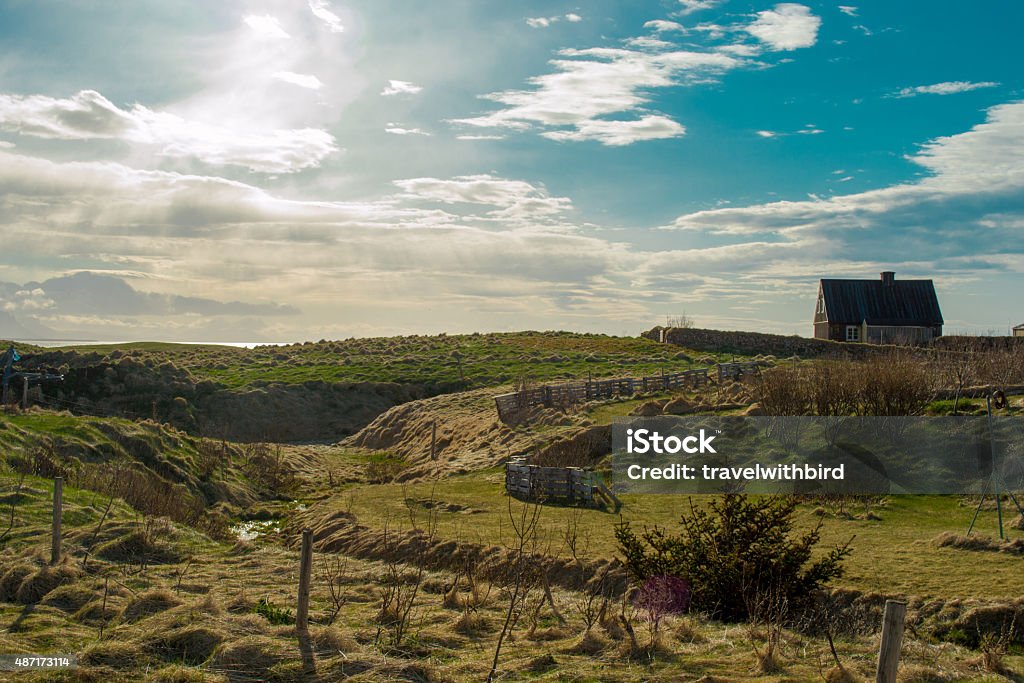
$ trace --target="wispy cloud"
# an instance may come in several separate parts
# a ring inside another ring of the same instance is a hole
[[[787,51],[814,46],[822,20],[813,14],[808,7],[794,3],[780,3],[770,10],[765,10],[757,13],[757,19],[745,30],[775,51]]]
[[[944,95],[956,94],[981,89],[996,87],[1001,84],[989,81],[981,82],[957,81],[949,81],[934,84],[904,88],[893,94],[894,97],[903,98],[912,97],[923,94]]]
[[[845,6],[841,5],[837,7],[842,13],[852,17],[858,16],[858,12],[859,8],[855,6]]]
[[[323,84],[317,76],[309,74],[301,74],[288,71],[280,71],[273,74],[276,79],[301,87],[312,90],[318,90],[323,87]]]
[[[524,130],[539,125],[544,136],[556,140],[595,140],[607,145],[622,145],[641,140],[677,137],[685,131],[684,127],[663,115],[644,111],[651,90],[708,79],[741,65],[740,58],[720,53],[679,50],[656,53],[620,48],[562,49],[559,59],[551,61],[555,72],[530,79],[533,89],[504,91],[490,94],[485,98],[506,105],[504,109],[479,116],[456,120],[455,123],[477,127],[492,127]],[[630,119],[611,119],[625,114],[635,115]]]
[[[635,120],[614,120],[592,119],[577,123],[573,131],[560,130],[541,133],[543,137],[559,141],[574,141],[593,140],[608,146],[621,146],[644,140],[665,139],[684,136],[686,130],[684,126],[666,116],[658,115],[647,115]]]
[[[287,39],[291,36],[286,32],[277,18],[271,15],[249,15],[244,18],[244,23],[255,33],[260,37],[274,39]]]
[[[327,26],[332,33],[341,33],[345,31],[340,17],[331,10],[327,0],[309,0],[308,4],[311,12]]]
[[[273,173],[289,173],[316,166],[326,157],[337,151],[334,138],[325,131],[311,128],[286,130],[252,131],[187,119],[167,112],[159,112],[137,104],[129,109],[121,109],[96,91],[83,90],[69,98],[57,98],[41,95],[24,96],[0,94],[0,129],[36,137],[73,140],[114,139],[137,145],[154,147],[161,156],[197,159],[207,164],[242,166],[254,171]]]
[[[420,93],[424,89],[420,86],[407,81],[397,80],[389,80],[387,86],[380,92],[381,96],[412,95]]]
[[[657,33],[668,32],[685,32],[686,28],[681,24],[677,22],[659,19],[648,21],[644,24],[644,28],[651,29]]]
[[[420,128],[406,128],[394,123],[388,123],[385,128],[385,132],[397,135],[411,135],[430,136],[431,134]]]
[[[685,15],[699,11],[713,8],[721,4],[725,0],[678,0],[681,7],[679,14]]]
[[[530,27],[537,28],[547,28],[563,19],[568,22],[573,23],[577,23],[583,21],[583,17],[575,13],[569,13],[562,15],[531,17],[526,18],[525,21]]]

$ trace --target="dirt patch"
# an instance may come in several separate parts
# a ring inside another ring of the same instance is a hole
[[[455,503],[447,503],[443,501],[436,501],[428,499],[418,499],[413,502],[426,509],[430,509],[448,513],[477,514],[484,511]]]

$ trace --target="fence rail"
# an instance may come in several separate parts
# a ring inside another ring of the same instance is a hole
[[[599,475],[589,470],[573,467],[564,468],[556,467],[546,467],[528,464],[525,458],[513,458],[506,463],[505,489],[508,494],[516,498],[534,501],[556,501],[583,505],[589,507],[614,507],[615,511],[619,510],[621,503],[615,495],[605,486]]]
[[[699,368],[649,377],[588,380],[538,386],[496,396],[495,403],[499,418],[504,421],[519,412],[535,406],[554,407],[563,407],[586,401],[682,388],[697,388],[710,382],[709,368]]]
[[[718,378],[719,382],[728,379],[735,379],[756,372],[758,368],[764,364],[755,360],[751,362],[743,362],[721,363],[718,366]]]

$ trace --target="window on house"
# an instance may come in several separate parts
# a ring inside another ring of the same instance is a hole
[[[860,342],[860,326],[846,326],[846,341],[851,342]]]

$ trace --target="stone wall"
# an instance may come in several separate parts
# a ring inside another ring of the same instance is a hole
[[[692,328],[672,328],[656,327],[642,334],[646,338],[700,351],[727,353],[750,356],[762,354],[786,357],[795,355],[803,357],[819,356],[843,351],[850,345],[794,335],[790,336],[740,331],[727,331]]]
[[[1024,352],[1024,337],[996,336],[944,336],[934,340],[931,344],[935,349],[961,351],[967,349],[1009,351],[1019,351]]]
[[[783,358],[796,355],[803,358],[820,357],[847,357],[862,358],[904,347],[858,343],[837,342],[804,337],[740,331],[728,331],[692,328],[667,328],[659,326],[642,333],[642,337],[699,351],[723,353],[751,356],[762,354]],[[951,337],[938,337],[930,342],[927,347],[942,350],[964,350],[965,344],[975,345],[974,348],[1024,351],[1024,338],[1004,337]]]

